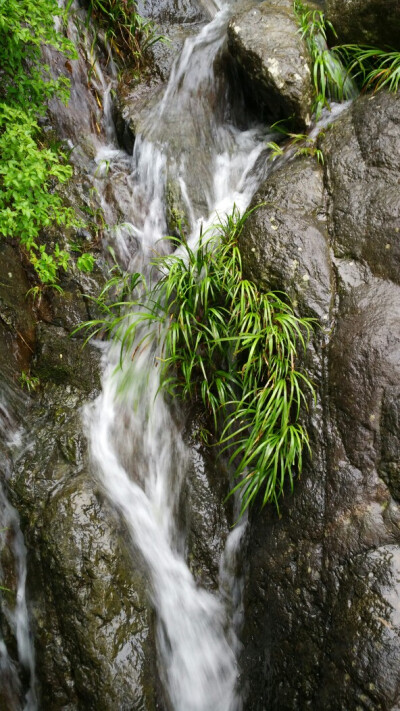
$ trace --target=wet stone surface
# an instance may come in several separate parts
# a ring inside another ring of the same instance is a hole
[[[105,709],[112,711],[121,708],[151,710],[158,708],[153,621],[146,593],[146,580],[138,560],[133,559],[127,536],[118,519],[103,498],[92,476],[88,462],[87,443],[82,431],[81,408],[86,397],[71,386],[49,384],[44,388],[39,402],[32,406],[25,417],[25,425],[30,434],[27,448],[17,458],[9,485],[10,498],[18,507],[29,556],[28,576],[30,601],[34,626],[38,677],[43,708],[60,709]]]
[[[386,47],[400,49],[400,16],[398,0],[326,0],[326,13],[328,18],[332,23],[338,35],[339,42],[346,43],[352,43],[373,45],[381,48]]]
[[[228,28],[228,43],[229,49],[239,66],[249,103],[257,106],[259,111],[264,118],[272,122],[284,118],[291,119],[300,128],[310,125],[311,118],[312,88],[308,51],[298,31],[298,24],[293,11],[293,4],[288,0],[274,0],[251,5],[233,16]]]
[[[248,553],[248,579],[245,596],[246,620],[243,635],[243,679],[248,683],[247,711],[314,709],[340,711],[351,709],[398,709],[400,701],[398,662],[400,651],[400,622],[398,618],[400,529],[398,444],[400,435],[398,394],[400,371],[400,301],[397,246],[398,211],[395,185],[398,180],[399,96],[382,95],[360,99],[327,131],[321,145],[326,160],[323,172],[313,159],[295,159],[276,169],[261,188],[256,199],[268,202],[250,217],[240,240],[245,267],[261,285],[288,290],[300,313],[317,315],[324,329],[315,334],[306,357],[306,367],[317,387],[317,402],[307,417],[313,459],[307,459],[293,496],[289,494],[282,502],[280,519],[274,510],[254,511]],[[293,272],[293,252],[299,244],[300,275]],[[310,277],[304,285],[302,272]]]

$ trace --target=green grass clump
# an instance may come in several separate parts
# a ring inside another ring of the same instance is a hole
[[[162,38],[156,31],[152,21],[142,17],[137,10],[137,4],[135,0],[89,0],[88,18],[92,19],[96,24],[104,30],[106,38],[112,50],[119,58],[124,65],[132,64],[140,69],[144,64],[146,50],[153,44]]]
[[[361,91],[376,91],[385,88],[393,92],[398,91],[400,80],[400,52],[393,50],[389,51],[366,45],[349,44],[345,45],[338,45],[328,48],[328,41],[327,34],[329,29],[332,36],[337,37],[334,27],[325,17],[322,11],[309,9],[301,0],[294,0],[294,9],[299,25],[299,31],[304,39],[311,55],[312,73],[315,94],[314,109],[318,119],[323,106],[329,106],[329,100],[342,101],[355,98],[357,85]]]
[[[329,28],[334,36],[336,35],[333,25],[326,19],[322,11],[310,9],[299,0],[294,0],[294,9],[299,25],[299,30],[307,45],[311,56],[312,74],[315,95],[314,108],[318,119],[323,107],[329,105],[329,100],[342,101],[353,98],[355,94],[354,85],[348,71],[343,65],[338,56],[328,48],[327,39],[327,32]]]
[[[82,325],[92,335],[104,331],[121,345],[121,366],[126,355],[133,358],[146,347],[154,348],[161,371],[161,386],[172,395],[193,400],[200,399],[209,414],[218,443],[230,455],[230,462],[235,465],[237,482],[232,491],[241,490],[241,514],[260,492],[262,506],[271,501],[277,505],[286,483],[293,487],[294,476],[302,470],[302,449],[308,446],[308,435],[299,420],[301,403],[306,404],[305,390],[313,390],[310,381],[296,366],[298,346],[304,350],[312,327],[312,320],[297,318],[283,293],[261,291],[244,276],[238,242],[247,215],[241,217],[235,209],[233,214],[201,237],[196,251],[184,241],[175,240],[177,250],[173,255],[158,258],[153,262],[160,278],[153,287],[146,289],[144,275],[130,275],[121,282],[115,276],[98,300],[105,316]],[[107,293],[119,283],[122,290],[116,304],[106,305]],[[125,302],[125,297],[131,288],[139,286],[141,293]]]
[[[389,91],[397,92],[400,81],[400,52],[396,51],[387,51],[365,45],[342,45],[335,48],[336,53],[341,57],[349,72],[362,89],[375,92],[386,87]]]

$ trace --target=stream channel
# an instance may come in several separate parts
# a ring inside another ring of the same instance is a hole
[[[160,670],[173,711],[237,711],[241,708],[235,656],[236,647],[234,622],[240,601],[235,594],[236,581],[229,571],[244,524],[228,536],[220,573],[222,593],[217,596],[197,586],[184,558],[185,542],[176,522],[182,485],[188,466],[189,456],[179,428],[162,395],[157,393],[159,385],[158,353],[146,348],[116,376],[114,372],[120,352],[117,345],[107,352],[102,395],[85,411],[93,458],[107,496],[125,519],[135,547],[139,549],[149,570],[153,603],[157,614]],[[129,270],[143,269],[167,231],[164,199],[166,178],[178,181],[190,219],[190,240],[195,247],[201,223],[212,224],[217,216],[231,211],[234,205],[244,211],[261,178],[256,162],[265,150],[265,129],[261,126],[242,131],[224,119],[230,112],[223,86],[216,97],[215,59],[223,44],[232,7],[223,5],[195,38],[187,40],[181,55],[174,65],[168,85],[159,102],[144,120],[142,135],[136,138],[133,155],[132,203],[143,207],[130,228],[141,246],[139,254],[129,255]],[[199,181],[207,213],[199,214],[192,200],[191,187]],[[185,141],[177,141],[176,124],[183,125],[186,138],[195,149],[190,153],[185,150]]]

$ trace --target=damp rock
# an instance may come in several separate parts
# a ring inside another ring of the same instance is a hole
[[[246,275],[265,289],[280,289],[286,292],[301,312],[329,321],[332,305],[332,281],[333,275],[329,252],[329,244],[326,221],[323,206],[324,201],[323,170],[316,160],[310,157],[287,162],[271,174],[262,185],[252,200],[251,207],[259,206],[252,212],[240,237],[240,247],[243,257],[243,265]]]
[[[386,46],[392,49],[400,49],[400,16],[398,0],[326,0],[326,14],[338,35],[336,42],[374,45],[382,48]]]
[[[311,119],[312,89],[309,54],[304,41],[299,33],[298,23],[293,10],[293,3],[288,0],[274,0],[274,2],[264,2],[253,5],[235,14],[228,25],[228,47],[239,67],[248,101],[251,105],[255,105],[262,117],[270,121],[292,118],[295,125],[300,128],[308,127]]]
[[[34,349],[35,339],[35,318],[33,297],[28,294],[31,285],[18,253],[10,244],[1,241],[0,246],[1,275],[0,280],[0,362],[8,369],[14,371],[16,378],[22,370],[28,371],[31,357]]]
[[[250,217],[240,238],[244,261],[262,288],[286,289],[296,298],[300,314],[319,313],[324,303],[332,321],[315,332],[303,363],[316,388],[316,400],[303,415],[309,433],[312,458],[306,454],[301,478],[296,482],[293,495],[289,490],[280,503],[280,517],[273,508],[253,509],[250,526],[242,660],[243,682],[248,688],[246,707],[249,711],[311,709],[346,711],[351,708],[397,709],[400,702],[398,663],[400,652],[400,627],[397,613],[400,590],[398,571],[400,545],[399,456],[400,301],[397,232],[398,120],[399,96],[384,94],[359,99],[328,129],[320,144],[325,158],[322,183],[321,168],[300,157],[280,167],[266,181],[259,196],[273,200]],[[299,290],[287,276],[292,242],[302,246],[302,267],[310,275],[310,288]],[[312,289],[313,267],[317,254],[323,254],[324,270],[319,270],[320,284]],[[275,233],[287,230],[291,220],[299,225],[281,246]],[[311,219],[319,228],[310,234],[306,223]],[[275,224],[267,223],[269,211]]]
[[[70,339],[64,329],[59,327],[41,323],[37,329],[37,342],[33,365],[35,374],[44,382],[53,382],[57,384],[69,384],[79,388],[88,393],[100,387],[99,358],[93,346],[89,345],[84,349],[80,340]]]
[[[9,484],[10,497],[18,507],[28,555],[28,580],[35,641],[37,670],[42,708],[61,709],[100,708],[110,711],[121,708],[140,708],[147,711],[163,708],[159,697],[152,610],[146,594],[147,583],[140,562],[131,550],[130,539],[122,524],[102,495],[90,471],[86,439],[82,431],[81,408],[87,395],[72,387],[47,383],[34,404],[25,412],[24,424],[36,446],[28,446],[16,458]]]

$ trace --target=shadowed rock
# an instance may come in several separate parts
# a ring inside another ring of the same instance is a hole
[[[340,42],[376,45],[381,48],[387,45],[396,49],[400,49],[400,5],[399,0],[326,0],[326,13],[328,18],[332,23],[337,33]]]
[[[229,23],[228,32],[228,45],[231,53],[238,63],[242,73],[249,102],[256,105],[263,116],[271,120],[292,117],[295,124],[301,128],[309,125],[311,116],[312,90],[308,51],[304,42],[299,33],[299,27],[293,11],[293,3],[288,0],[274,0],[274,2],[264,2],[252,6],[236,14]]]
[[[306,367],[317,388],[317,402],[307,417],[313,459],[307,459],[293,495],[282,500],[280,520],[274,510],[254,511],[248,560],[248,578],[242,662],[249,689],[246,710],[293,711],[310,708],[322,711],[346,711],[359,708],[396,711],[400,703],[400,622],[398,611],[400,588],[398,572],[400,549],[399,465],[400,293],[398,279],[399,217],[397,197],[400,96],[384,95],[358,100],[328,131],[320,146],[325,156],[324,178],[313,158],[295,159],[281,166],[266,181],[257,196],[269,202],[250,216],[241,239],[245,266],[263,287],[287,289],[297,302],[300,313],[329,314],[334,327],[315,334],[306,357]],[[309,276],[307,289],[292,276],[293,250],[300,244],[300,270]]]

